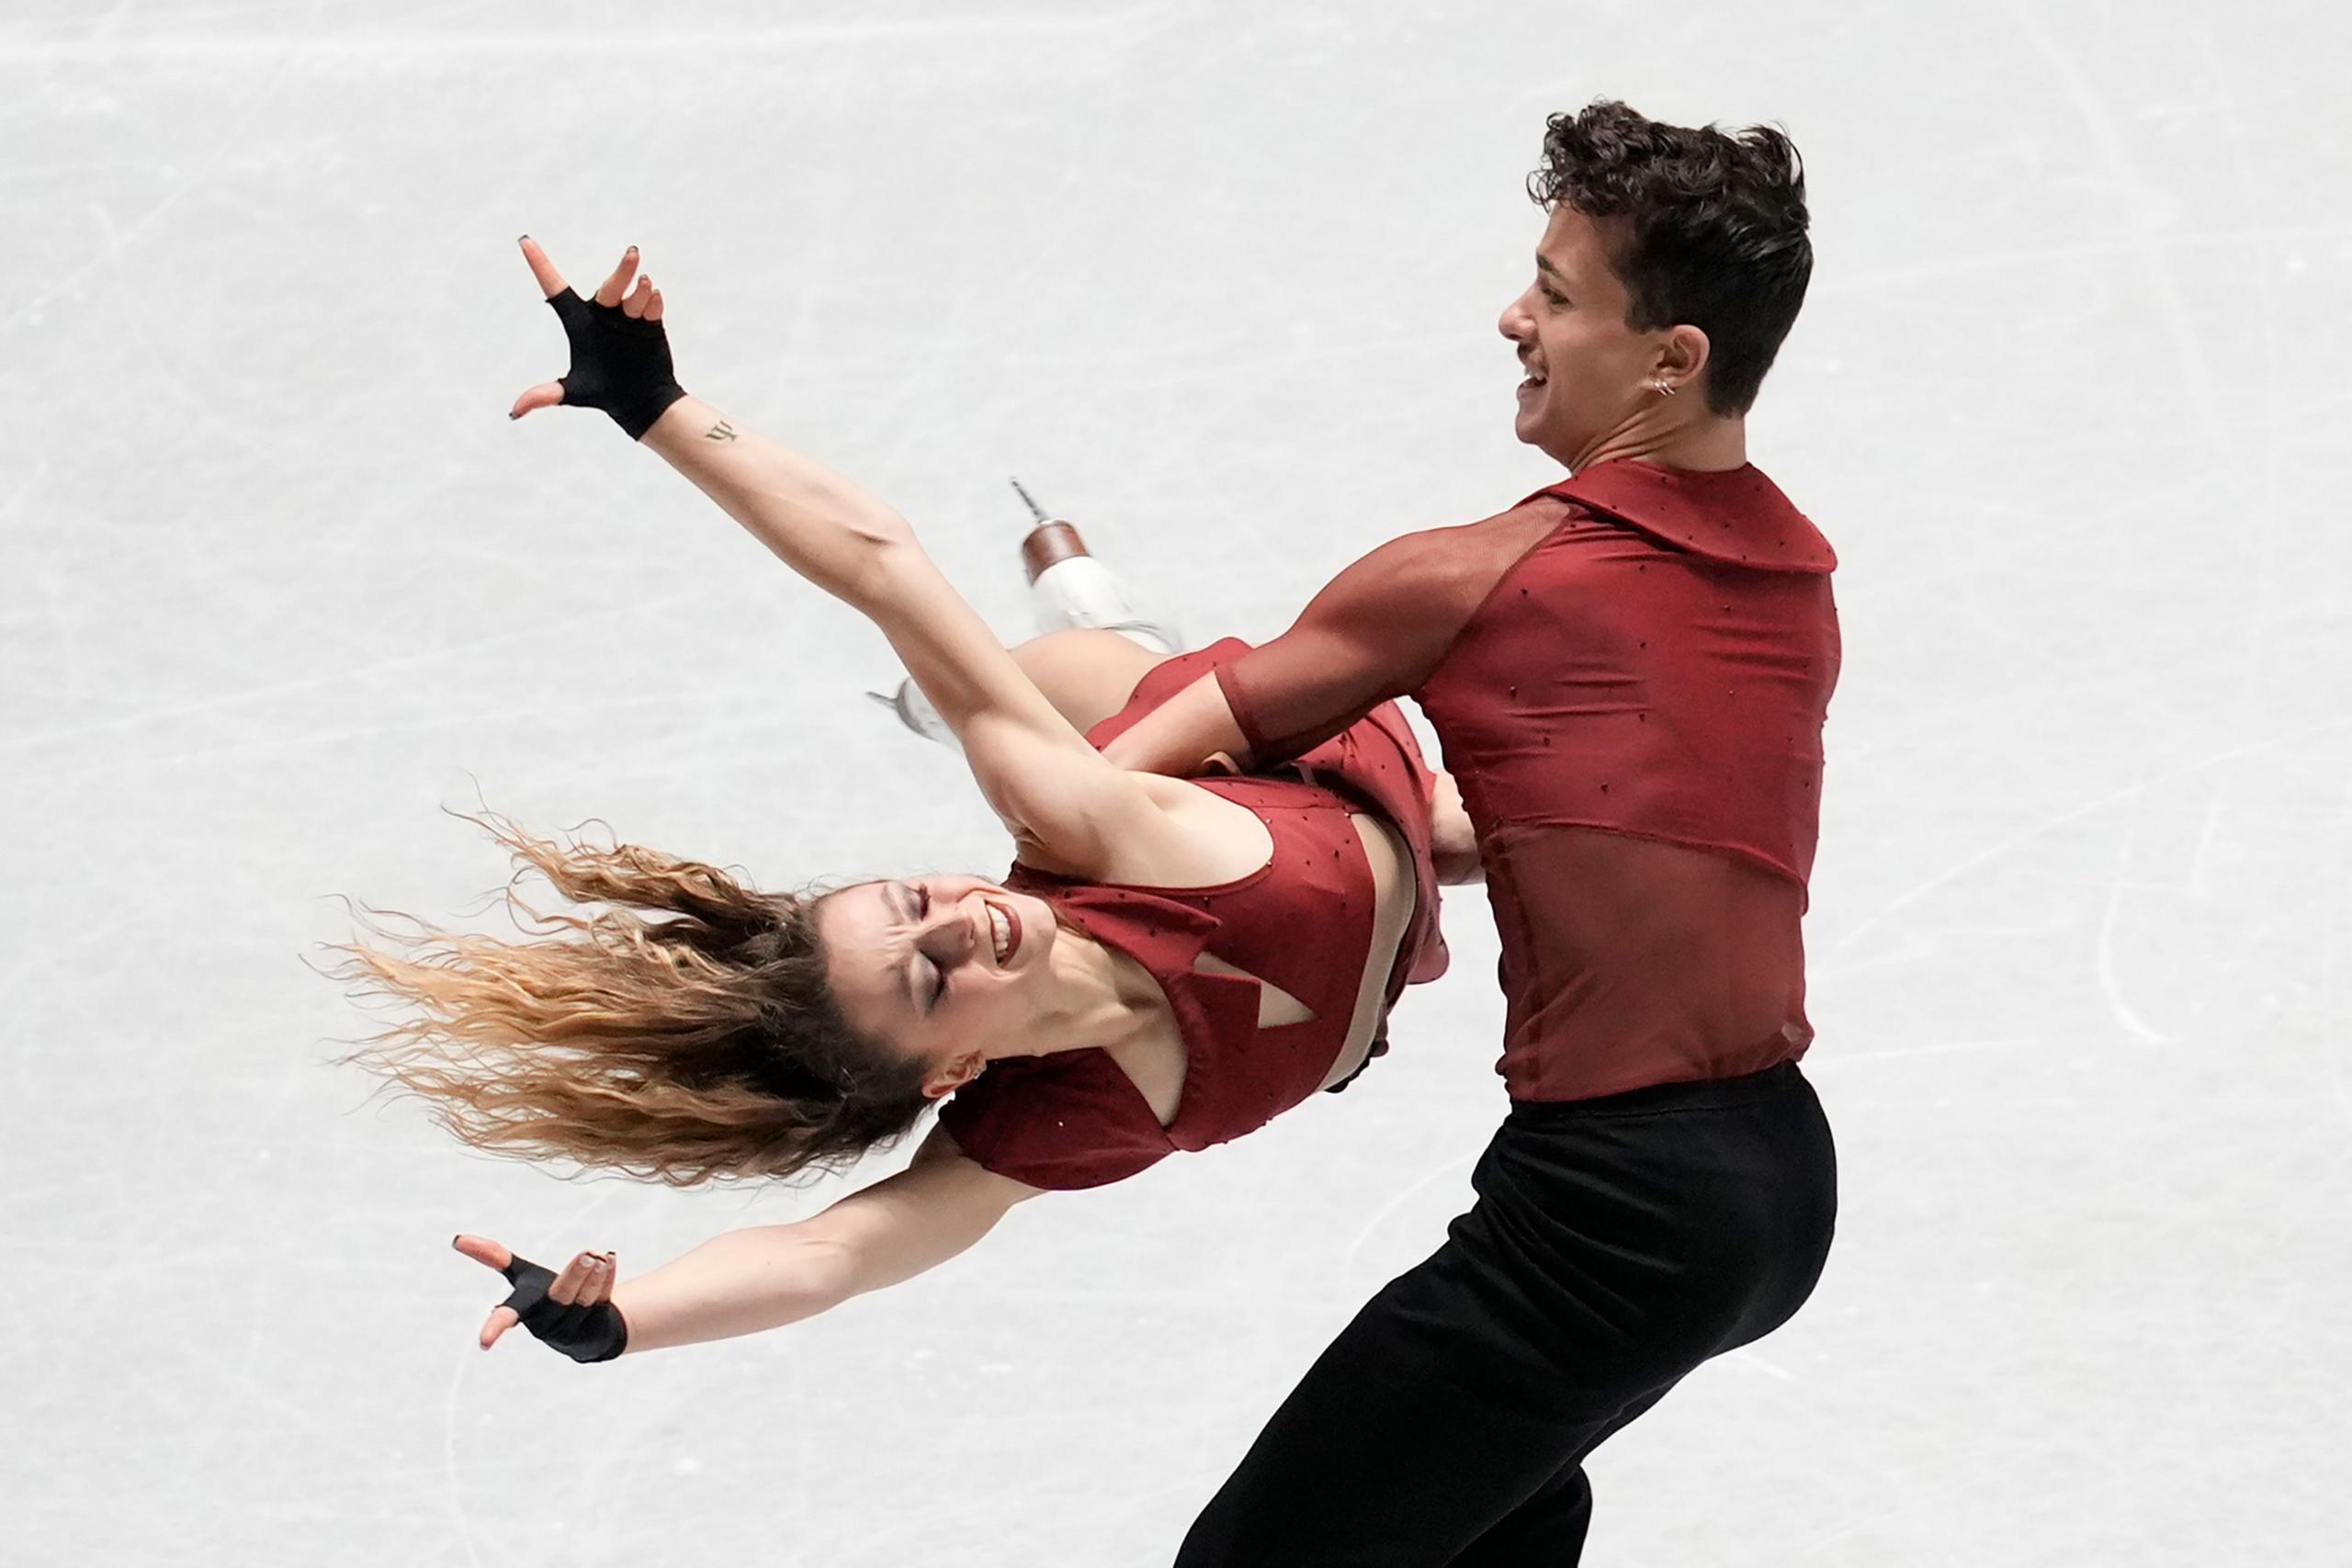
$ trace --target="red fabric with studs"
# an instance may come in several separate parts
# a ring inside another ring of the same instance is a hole
[[[1365,557],[1322,592],[1291,631],[1216,671],[1261,764],[1353,720],[1363,705],[1411,694],[1432,721],[1477,832],[1501,945],[1508,1029],[1500,1069],[1514,1098],[1572,1100],[1665,1082],[1739,1076],[1801,1055],[1809,1041],[1799,927],[1817,839],[1822,729],[1840,657],[1828,543],[1758,469],[1698,472],[1624,461],[1595,466],[1482,523],[1408,536]]]
[[[1408,983],[1433,978],[1445,968],[1430,832],[1430,774],[1402,712],[1387,705],[1297,760],[1314,781],[1295,776],[1200,779],[1200,784],[1251,808],[1270,829],[1274,852],[1265,867],[1234,883],[1194,890],[1080,883],[1016,864],[1003,885],[1049,900],[1060,919],[1136,959],[1162,987],[1187,1047],[1187,1074],[1175,1119],[1164,1129],[1139,1091],[1107,1053],[1090,1049],[1000,1060],[944,1106],[940,1121],[963,1151],[989,1169],[1043,1189],[1099,1187],[1136,1173],[1177,1150],[1194,1151],[1249,1133],[1317,1090],[1347,1037],[1374,929],[1373,874],[1350,816],[1371,808],[1400,830],[1412,855],[1417,904],[1387,982],[1391,1005]],[[1216,666],[1249,651],[1246,642],[1230,639],[1165,661],[1146,674],[1126,707],[1089,732],[1098,748]],[[1285,990],[1314,1015],[1305,1022],[1261,1029],[1256,981],[1194,969],[1203,952]]]

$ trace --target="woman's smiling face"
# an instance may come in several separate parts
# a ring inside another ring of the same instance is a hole
[[[990,1058],[1036,1053],[1038,1021],[1049,1013],[1055,980],[1048,958],[1059,935],[1052,909],[1044,900],[970,876],[940,875],[860,883],[826,896],[816,912],[835,998],[851,1026],[927,1063],[925,1092],[936,1098],[970,1080]]]

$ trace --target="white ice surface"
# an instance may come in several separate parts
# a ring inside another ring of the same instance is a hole
[[[327,1056],[367,1022],[300,959],[351,930],[334,894],[449,918],[504,878],[491,845],[435,807],[489,802],[540,828],[585,819],[786,886],[821,873],[1001,867],[1005,846],[949,753],[898,733],[859,694],[894,675],[887,648],[595,415],[500,416],[561,354],[513,243],[527,229],[582,280],[642,243],[691,389],[877,485],[1008,636],[1022,632],[1013,472],[1199,636],[1274,633],[1335,569],[1387,535],[1491,512],[1550,472],[1509,434],[1514,366],[1491,323],[1525,276],[1541,218],[1519,192],[1546,114],[1611,93],[1667,118],[1784,121],[1809,157],[1819,263],[1811,299],[1754,418],[1753,451],[1838,544],[1846,645],[1810,932],[1816,1081],[1842,1148],[1844,1219],[1827,1278],[1792,1326],[1704,1371],[1596,1459],[1595,1564],[2344,1564],[2352,1291],[2352,525],[2344,507],[2352,195],[2346,23],[2321,4],[1160,6],[110,6],[11,0],[0,11],[0,1559],[13,1565],[1157,1564],[1297,1372],[1369,1292],[1433,1247],[1500,1111],[1491,926],[1476,893],[1452,903],[1455,974],[1399,1014],[1396,1051],[1347,1094],[1113,1190],[1033,1204],[964,1260],[794,1331],[582,1370],[516,1337],[486,1358],[470,1342],[497,1283],[446,1246],[464,1227],[547,1257],[594,1244],[641,1269],[727,1226],[794,1217],[840,1189],[677,1193],[472,1157]]]

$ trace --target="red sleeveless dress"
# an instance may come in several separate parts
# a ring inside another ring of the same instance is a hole
[[[1429,815],[1434,780],[1401,712],[1389,703],[1295,760],[1312,777],[1208,777],[1194,782],[1254,811],[1274,840],[1270,863],[1247,876],[1212,888],[1174,889],[1085,883],[1016,864],[1003,885],[1046,899],[1061,919],[1139,962],[1165,992],[1188,1053],[1187,1073],[1176,1117],[1163,1128],[1139,1089],[1105,1051],[1089,1049],[998,1061],[944,1106],[939,1120],[964,1153],[989,1169],[1042,1189],[1099,1187],[1138,1172],[1176,1150],[1195,1151],[1251,1132],[1317,1090],[1345,1040],[1372,939],[1376,902],[1370,865],[1349,817],[1368,810],[1396,827],[1409,847],[1417,902],[1385,987],[1392,1007],[1407,985],[1436,978],[1446,966]],[[1098,749],[1201,675],[1250,648],[1230,638],[1159,664],[1140,681],[1127,706],[1088,734]],[[1283,989],[1311,1011],[1306,1021],[1261,1029],[1256,981],[1193,968],[1204,952]]]

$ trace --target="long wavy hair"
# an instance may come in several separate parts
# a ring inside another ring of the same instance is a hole
[[[370,1003],[390,1002],[414,1011],[343,1056],[424,1099],[437,1122],[469,1146],[518,1158],[557,1157],[684,1187],[716,1179],[812,1177],[905,1135],[926,1108],[922,1063],[851,1028],[833,996],[814,913],[822,896],[761,893],[716,867],[631,844],[542,840],[486,808],[481,816],[451,812],[487,829],[517,861],[503,898],[529,942],[449,931],[401,913],[358,907],[360,924],[384,943],[324,943],[345,961],[321,971]],[[571,904],[605,906],[541,912],[521,898],[515,885],[535,869]],[[390,931],[369,916],[404,922]]]

